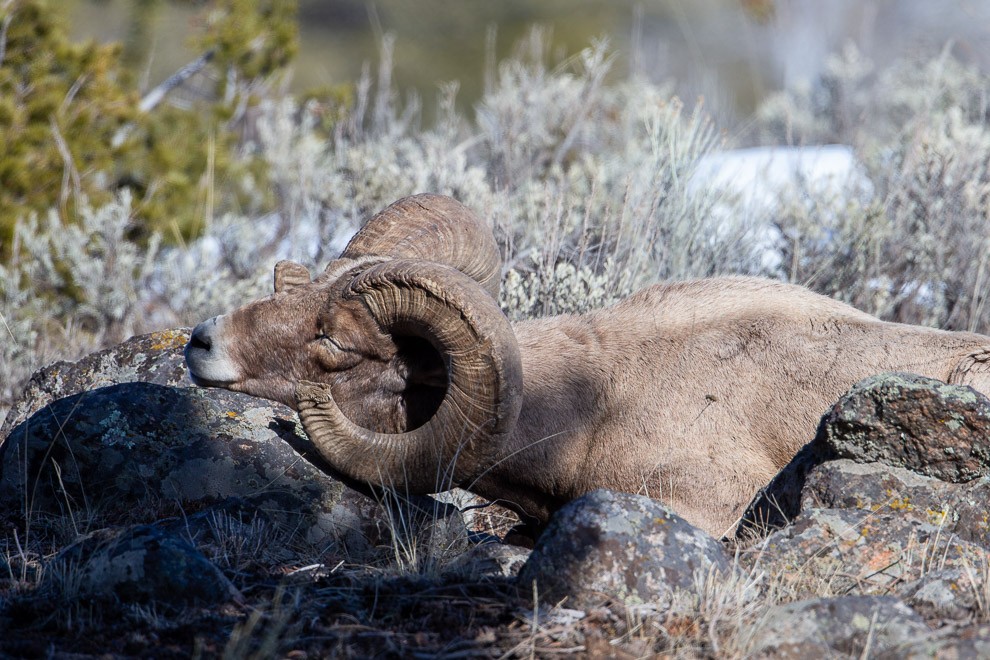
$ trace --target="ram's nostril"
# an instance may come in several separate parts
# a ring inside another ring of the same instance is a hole
[[[212,340],[203,324],[201,324],[195,328],[190,338],[188,346],[194,349],[201,349],[206,351],[210,351],[212,347]]]

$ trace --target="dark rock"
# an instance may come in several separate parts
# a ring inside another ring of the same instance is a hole
[[[888,590],[898,584],[918,579],[933,567],[948,568],[986,565],[990,560],[990,552],[980,546],[961,540],[938,525],[890,511],[872,512],[846,509],[812,509],[801,513],[792,524],[772,534],[740,555],[740,564],[751,570],[760,570],[780,578],[790,590],[810,596],[824,583],[833,591],[841,593]]]
[[[809,472],[801,497],[801,509],[824,508],[843,508],[897,512],[941,527],[944,533],[990,548],[990,526],[987,503],[990,499],[990,479],[984,478],[964,484],[951,484],[904,469],[877,463],[862,464],[845,459],[823,463]]]
[[[847,458],[860,462],[880,462],[952,483],[964,483],[979,477],[990,475],[990,400],[968,386],[949,385],[940,381],[911,374],[891,373],[868,378],[858,383],[832,407],[823,419],[819,432],[822,442],[840,458]]]
[[[222,568],[244,569],[248,564],[259,562],[276,563],[292,559],[291,533],[278,523],[264,510],[259,508],[245,498],[231,497],[197,512],[161,521],[155,524],[159,529],[189,542],[209,559]]]
[[[903,600],[928,621],[937,625],[949,621],[968,622],[973,620],[985,609],[985,568],[965,567],[936,570],[897,588],[897,593]]]
[[[596,490],[571,502],[554,515],[522,570],[518,579],[525,591],[533,581],[537,583],[539,596],[543,602],[555,603],[567,597],[567,607],[585,607],[597,604],[606,598],[615,598],[627,604],[648,604],[664,608],[675,590],[694,592],[713,573],[730,574],[732,563],[722,546],[704,532],[692,526],[655,500],[641,496],[604,490]]]
[[[966,627],[958,630],[950,627],[925,639],[902,644],[876,656],[877,660],[927,660],[935,657],[941,660],[965,660],[990,657],[990,624],[984,623]]]
[[[345,552],[362,554],[390,540],[391,522],[379,502],[351,489],[311,463],[320,459],[307,451],[310,446],[293,411],[277,403],[223,390],[166,387],[143,383],[130,383],[89,391],[54,402],[14,429],[0,449],[0,511],[32,516],[36,524],[46,516],[98,519],[101,525],[155,521],[164,515],[193,512],[231,497],[243,498],[304,540],[314,544],[336,543]]]
[[[189,338],[189,328],[178,328],[133,337],[119,345],[91,354],[75,362],[60,361],[43,368],[34,374],[22,394],[14,404],[0,428],[0,445],[14,428],[55,400],[98,388],[126,382],[143,382],[174,386],[190,384],[184,360],[183,349]]]
[[[447,572],[472,581],[486,580],[492,578],[509,578],[517,576],[530,555],[532,550],[512,545],[496,542],[487,542],[473,545],[464,552],[455,557],[448,567]]]
[[[743,514],[736,531],[736,538],[744,543],[755,538],[761,538],[771,531],[783,527],[795,518],[801,512],[801,498],[808,473],[817,466],[835,458],[828,450],[819,443],[813,441],[806,444],[782,470],[763,488],[758,492]]]
[[[402,498],[383,493],[381,500],[374,500],[345,487],[333,512],[340,522],[344,513],[355,512],[362,516],[350,530],[338,530],[335,538],[342,539],[333,550],[349,561],[372,562],[384,559],[424,570],[444,566],[468,549],[470,535],[457,508],[428,497]],[[296,556],[292,542],[295,530],[286,526],[284,512],[274,512],[259,507],[252,499],[233,497],[195,513],[159,522],[159,527],[188,541],[221,567],[241,568],[251,565],[269,565],[294,560]],[[321,544],[319,551],[327,550],[326,544]]]
[[[864,657],[868,644],[870,657],[914,640],[923,639],[931,633],[922,619],[902,602],[892,597],[860,596],[847,596],[801,601],[775,606],[763,615],[753,631],[747,657],[782,658]]]
[[[100,530],[67,547],[58,554],[48,569],[53,578],[56,592],[62,599],[84,601],[90,598],[115,598],[124,603],[214,604],[240,598],[238,592],[217,567],[210,562],[189,543],[154,526],[142,525],[120,530]]]

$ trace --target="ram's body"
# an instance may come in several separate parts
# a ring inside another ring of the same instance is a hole
[[[276,399],[295,407],[317,449],[333,467],[354,479],[426,493],[457,485],[509,505],[539,529],[562,504],[597,487],[638,492],[663,500],[691,522],[716,535],[729,530],[751,498],[813,437],[819,418],[844,391],[863,377],[886,371],[907,371],[990,391],[990,337],[882,322],[849,306],[792,285],[752,278],[720,278],[652,286],[609,308],[581,316],[566,316],[509,324],[494,302],[500,268],[492,233],[472,214],[448,198],[424,196],[404,199],[377,215],[329,268],[311,282],[306,269],[284,261],[276,269],[275,295],[198,325],[185,352],[194,381]]]
[[[543,518],[563,503],[597,486],[642,493],[667,502],[691,522],[715,534],[727,531],[756,493],[813,437],[821,415],[855,382],[874,373],[897,370],[972,385],[987,394],[990,390],[990,337],[882,322],[847,305],[796,286],[756,278],[719,278],[652,286],[607,309],[577,317],[557,317],[514,324],[522,358],[525,391],[522,412],[501,458],[504,462],[474,488],[487,496],[519,501],[522,493],[531,492],[525,507]]]

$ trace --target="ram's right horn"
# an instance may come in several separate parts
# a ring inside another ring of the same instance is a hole
[[[340,256],[345,259],[373,255],[426,260],[447,265],[471,277],[493,298],[497,299],[501,274],[501,258],[491,229],[471,210],[453,198],[435,194],[419,194],[398,200],[371,218],[351,240]]]

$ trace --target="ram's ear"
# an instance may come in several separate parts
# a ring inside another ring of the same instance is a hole
[[[299,263],[287,260],[283,260],[278,262],[275,266],[274,273],[274,289],[275,293],[286,291],[294,287],[311,283],[311,274],[306,267]]]

